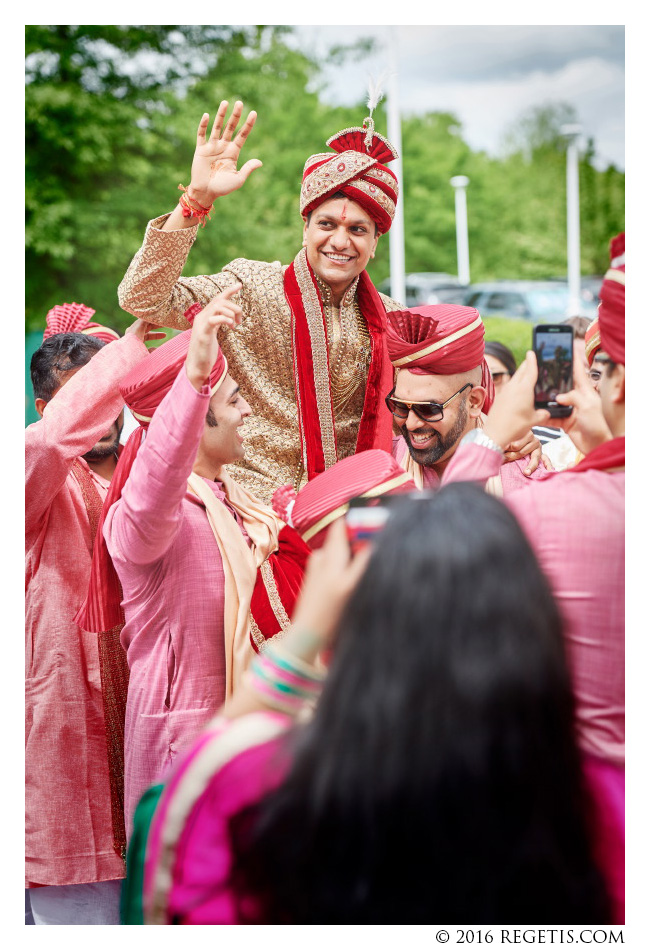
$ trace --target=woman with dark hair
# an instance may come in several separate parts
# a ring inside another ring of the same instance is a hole
[[[574,737],[573,704],[557,607],[525,537],[504,504],[470,484],[454,484],[434,495],[398,500],[366,566],[367,551],[351,560],[342,523],[334,524],[324,548],[314,554],[292,628],[280,646],[270,645],[252,670],[249,684],[205,734],[167,782],[149,829],[144,870],[145,922],[190,923],[603,923],[613,920],[606,885],[596,860],[603,864],[602,801],[599,772],[590,762],[589,782]],[[278,710],[298,707],[299,697],[316,693],[318,674],[308,663],[333,639],[333,658],[312,719],[293,718]],[[130,856],[127,889],[137,892],[143,818],[152,805],[144,799]]]
[[[517,365],[514,355],[508,347],[501,343],[494,341],[486,341],[485,346],[485,358],[488,364],[493,380],[496,391],[509,380],[516,371]]]

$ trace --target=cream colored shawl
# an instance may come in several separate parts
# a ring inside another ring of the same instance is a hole
[[[250,604],[258,569],[270,555],[278,549],[278,536],[283,524],[272,509],[260,501],[224,472],[220,477],[228,501],[241,517],[251,542],[250,548],[229,508],[220,502],[200,475],[192,473],[188,480],[188,487],[205,505],[207,516],[222,557],[225,585],[224,612],[224,638],[226,669],[226,685],[225,698],[229,697],[240,681],[254,654],[250,639]]]

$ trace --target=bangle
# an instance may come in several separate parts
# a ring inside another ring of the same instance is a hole
[[[324,674],[285,651],[280,651],[275,644],[270,645],[261,653],[256,655],[245,677],[248,684],[254,689],[267,705],[285,712],[298,713],[305,704],[316,699],[320,693],[324,679]]]
[[[213,203],[207,209],[201,205],[194,199],[190,197],[186,187],[179,183],[178,187],[183,193],[179,201],[182,211],[183,217],[194,217],[199,219],[205,228],[205,218],[210,219],[213,208]]]
[[[502,457],[504,456],[504,451],[496,442],[487,435],[482,428],[477,427],[466,434],[461,440],[461,444],[476,444],[484,447],[496,452]]]
[[[295,664],[303,664],[303,668],[308,674],[312,668],[304,658],[304,652],[312,651],[317,655],[323,647],[323,638],[310,630],[303,627],[296,627],[292,625],[282,638],[278,638],[273,644],[279,654]]]

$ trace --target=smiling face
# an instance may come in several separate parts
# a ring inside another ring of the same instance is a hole
[[[215,478],[223,465],[243,458],[245,453],[243,436],[241,429],[252,410],[241,393],[238,385],[228,373],[219,388],[211,398],[203,434],[193,471],[205,477]]]
[[[340,298],[351,283],[366,267],[369,261],[374,255],[378,239],[375,223],[360,205],[346,198],[335,198],[325,202],[312,213],[309,222],[304,225],[304,242],[309,263],[316,274],[331,287],[334,296]]]
[[[450,376],[415,374],[403,369],[398,372],[394,394],[395,398],[408,402],[421,402],[432,401],[442,404],[468,381],[474,386],[455,397],[444,410],[443,419],[429,423],[423,421],[411,410],[406,419],[398,423],[401,432],[408,446],[411,456],[417,463],[426,467],[433,467],[440,475],[453,455],[462,437],[475,426],[485,398],[485,390],[480,386],[481,372],[480,367],[467,373]]]

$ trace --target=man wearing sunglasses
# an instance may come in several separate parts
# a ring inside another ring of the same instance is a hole
[[[611,265],[602,284],[599,314],[599,344],[590,364],[602,370],[599,389],[596,393],[585,372],[580,356],[574,353],[574,390],[559,396],[557,401],[574,409],[569,417],[552,420],[561,425],[584,455],[578,464],[564,471],[550,473],[546,479],[508,497],[507,502],[521,524],[549,580],[563,616],[567,653],[574,683],[578,739],[583,751],[613,766],[612,801],[606,806],[614,819],[622,801],[625,703],[624,680],[625,544],[625,234],[620,234],[611,241]],[[446,481],[463,480],[471,470],[471,480],[482,481],[500,469],[502,454],[500,447],[532,423],[543,424],[549,418],[545,410],[534,410],[534,388],[538,373],[535,355],[531,352],[497,398],[484,426],[493,446],[480,452],[476,446],[462,444],[446,474]]]
[[[494,385],[484,354],[484,326],[479,313],[474,308],[454,305],[433,305],[387,313],[387,340],[390,359],[396,371],[393,389],[384,399],[393,416],[395,436],[392,453],[420,488],[435,488],[439,486],[445,470],[463,437],[471,432],[479,443],[483,437],[482,422],[494,399]],[[538,443],[526,437],[516,444],[518,461],[506,461],[500,474],[490,481],[487,489],[499,495],[521,485],[536,470],[539,454]],[[537,450],[537,460],[521,453],[522,446],[528,446],[525,451]]]

